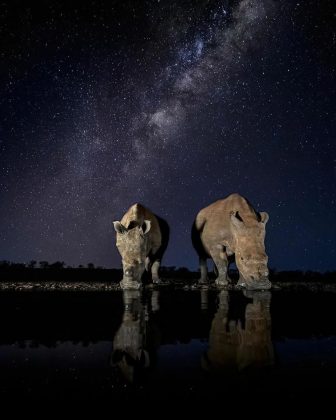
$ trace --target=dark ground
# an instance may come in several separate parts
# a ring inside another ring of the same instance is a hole
[[[122,278],[122,270],[118,269],[106,269],[94,266],[89,264],[88,267],[64,267],[64,263],[60,262],[56,262],[52,264],[45,262],[41,262],[38,268],[35,262],[28,264],[17,264],[4,261],[0,263],[0,290],[50,290],[99,291],[119,290],[118,284]],[[270,280],[275,288],[307,288],[313,290],[336,290],[336,271],[323,273],[308,271],[304,272],[300,271],[286,271],[278,272],[272,269],[270,272]],[[162,279],[166,280],[167,284],[179,288],[193,289],[198,287],[196,282],[199,278],[199,272],[193,272],[184,267],[179,268],[173,267],[162,267],[160,272]],[[231,270],[230,276],[233,280],[233,287],[238,278],[238,274],[236,270]],[[145,275],[144,284],[150,284],[150,280]],[[210,281],[214,279],[213,273],[209,273]]]

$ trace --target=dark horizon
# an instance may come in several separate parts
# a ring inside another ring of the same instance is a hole
[[[13,273],[13,274],[21,272],[20,270],[31,271],[42,271],[47,270],[54,273],[66,270],[80,271],[84,270],[89,271],[107,271],[119,273],[121,279],[123,271],[121,267],[111,267],[97,266],[92,263],[81,264],[77,266],[73,265],[70,265],[63,261],[55,261],[51,262],[47,261],[37,261],[33,260],[28,262],[19,262],[4,260],[0,260],[0,273]],[[304,278],[309,277],[314,281],[318,281],[319,277],[324,276],[333,281],[336,280],[336,270],[317,271],[311,270],[300,270],[296,269],[292,270],[280,270],[275,267],[270,267],[270,277],[290,275],[295,277],[288,280],[297,280],[296,276]],[[195,269],[191,269],[185,266],[162,265],[160,268],[160,273],[165,277],[169,277],[169,274],[174,275],[185,273],[185,275],[192,274],[199,276],[200,275],[199,266]],[[230,276],[231,274],[238,278],[239,272],[235,264],[233,262],[229,267]],[[213,269],[213,264],[208,262],[209,270],[209,275],[211,279],[215,276]],[[19,278],[15,280],[20,280]]]
[[[198,259],[191,242],[191,227],[198,210],[235,191],[246,197],[258,211],[267,211],[270,216],[266,232],[266,247],[270,266],[277,269],[326,272],[336,270],[336,211],[336,163],[335,4],[330,0],[300,2],[266,0],[128,1],[48,2],[27,5],[6,1],[0,4],[1,63],[0,68],[0,260],[19,261],[63,261],[76,266],[90,262],[98,266],[121,268],[121,260],[116,248],[112,221],[119,220],[132,204],[140,202],[167,221],[171,229],[170,242],[161,265],[198,269]]]

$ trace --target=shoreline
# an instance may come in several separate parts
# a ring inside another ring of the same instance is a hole
[[[18,281],[0,281],[0,293],[8,291],[27,292],[50,292],[54,291],[69,292],[113,292],[122,290],[119,285],[119,282],[93,281],[73,281],[69,282],[65,281],[46,281],[40,282]],[[310,281],[310,282],[275,282],[272,282],[271,292],[293,290],[293,291],[306,290],[316,292],[336,292],[336,284]],[[167,279],[167,282],[161,285],[145,284],[143,290],[153,289],[158,290],[168,289],[190,291],[206,289],[211,291],[222,290],[217,288],[212,283],[208,286],[198,285],[196,281],[185,280]],[[226,289],[229,290],[245,290],[230,284]]]

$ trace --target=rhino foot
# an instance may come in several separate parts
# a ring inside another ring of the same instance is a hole
[[[229,283],[227,278],[226,277],[224,278],[218,277],[215,281],[215,285],[219,288],[225,288]]]
[[[202,288],[200,289],[205,289],[209,288],[210,284],[209,279],[207,278],[205,279],[201,279],[197,282],[195,286]]]
[[[209,278],[207,277],[202,277],[204,278],[200,278],[199,282],[198,280],[198,285],[203,286],[209,286]]]
[[[241,277],[239,277],[239,279],[236,285],[238,287],[245,288],[246,286],[246,281]]]
[[[126,290],[139,290],[141,287],[141,282],[136,281],[127,279],[124,278],[120,283],[120,285],[121,289]]]
[[[168,280],[164,280],[160,278],[153,278],[152,280],[154,285],[168,285],[169,283],[169,281]]]

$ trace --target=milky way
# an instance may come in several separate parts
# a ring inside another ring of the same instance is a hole
[[[266,242],[271,266],[280,269],[333,269],[335,257],[335,118],[335,31],[335,8],[331,2],[300,2],[264,0],[210,1],[128,1],[121,2],[49,3],[17,9],[11,2],[0,4],[2,50],[0,111],[1,189],[0,214],[1,219],[0,258],[16,261],[60,260],[73,265],[91,263],[108,267],[121,265],[115,248],[112,221],[120,219],[131,203],[141,202],[166,219],[171,227],[171,241],[163,264],[196,268],[197,259],[190,242],[190,229],[194,216],[200,208],[232,192],[241,192],[259,209],[270,213]]]
[[[256,44],[256,35],[261,33],[271,18],[271,10],[274,4],[269,1],[241,1],[233,11],[233,20],[232,24],[220,25],[227,15],[227,11],[223,6],[214,13],[221,15],[218,22],[217,31],[212,40],[215,46],[204,51],[204,41],[200,36],[184,53],[191,65],[180,72],[167,89],[167,96],[156,110],[150,113],[143,111],[139,117],[135,117],[134,128],[130,133],[130,137],[133,144],[132,153],[132,161],[126,165],[123,172],[127,175],[134,170],[134,165],[136,165],[139,177],[147,174],[143,169],[146,164],[152,166],[158,150],[165,150],[172,142],[176,142],[179,134],[183,128],[187,115],[194,111],[196,106],[201,107],[214,97],[217,87],[221,90],[221,100],[225,99],[225,82],[232,72],[236,71],[246,52]],[[170,67],[165,72],[170,74]],[[154,179],[159,180],[155,173]]]

